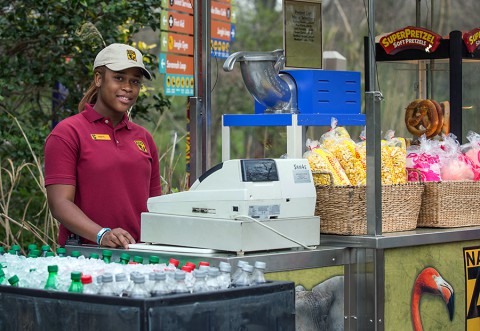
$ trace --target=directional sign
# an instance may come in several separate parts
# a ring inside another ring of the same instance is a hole
[[[232,24],[218,21],[211,20],[211,38],[214,39],[229,41],[231,40],[231,25]]]
[[[221,58],[227,58],[230,54],[230,42],[222,40],[215,39],[211,39],[211,55],[212,57]]]
[[[212,1],[211,4],[211,18],[213,19],[220,20],[226,22],[230,22],[231,20],[232,13],[230,4]]]
[[[167,9],[183,12],[191,14],[193,14],[193,10],[192,3],[194,1],[186,0],[162,0],[161,5],[162,8]]]
[[[163,74],[169,74],[190,75],[194,75],[194,61],[193,57],[187,56],[169,54],[165,54],[161,53],[159,56],[159,72]]]
[[[172,95],[189,96],[193,95],[194,84],[194,80],[193,76],[187,75],[166,74],[164,81],[164,91],[165,95]]]
[[[189,55],[194,55],[194,37],[190,36],[173,33],[161,32],[161,39],[160,37],[161,45],[161,51],[164,52],[175,53]]]
[[[163,31],[178,32],[188,34],[192,34],[193,36],[194,30],[194,23],[193,16],[186,14],[169,11],[162,10],[161,15],[161,30]]]

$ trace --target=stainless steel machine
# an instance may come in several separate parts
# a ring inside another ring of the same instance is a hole
[[[147,203],[149,212],[143,213],[141,217],[141,241],[147,243],[202,248],[241,253],[251,251],[259,251],[297,247],[307,247],[320,245],[320,219],[315,215],[316,193],[310,168],[307,159],[236,159],[226,161],[217,165],[202,175],[188,191],[159,196],[150,198]]]

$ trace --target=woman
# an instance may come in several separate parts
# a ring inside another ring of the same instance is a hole
[[[151,75],[145,68],[141,53],[135,48],[122,44],[112,44],[99,52],[94,63],[94,79],[78,107],[79,113],[60,122],[48,136],[45,145],[45,183],[49,206],[54,217],[61,223],[59,231],[59,245],[63,246],[70,235],[75,234],[79,236],[82,243],[92,244],[96,243],[101,246],[127,248],[129,244],[140,241],[140,214],[147,210],[147,198],[161,194],[158,154],[153,138],[144,128],[128,120],[127,112],[133,107],[139,94],[143,78],[151,79]]]

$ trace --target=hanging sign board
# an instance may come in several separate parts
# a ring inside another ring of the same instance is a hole
[[[408,26],[404,28],[381,37],[379,41],[380,44],[387,54],[393,55],[401,51],[408,49],[414,49],[423,50],[428,53],[434,52],[437,48],[442,38],[441,36],[429,30],[420,27]]]
[[[463,34],[463,40],[466,46],[469,53],[473,53],[480,45],[480,28],[476,28],[472,30]]]
[[[285,67],[311,68],[322,69],[322,18],[321,1],[307,0],[300,1],[292,0],[284,0],[283,4],[284,20],[284,45],[286,61]]]

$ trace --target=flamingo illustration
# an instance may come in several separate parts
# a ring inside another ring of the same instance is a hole
[[[453,320],[454,308],[454,292],[452,286],[445,281],[441,276],[438,271],[431,267],[427,267],[418,276],[414,284],[411,307],[412,320],[414,329],[416,331],[422,331],[423,329],[420,316],[419,306],[421,297],[423,293],[428,293],[441,296],[447,306],[450,320]]]

